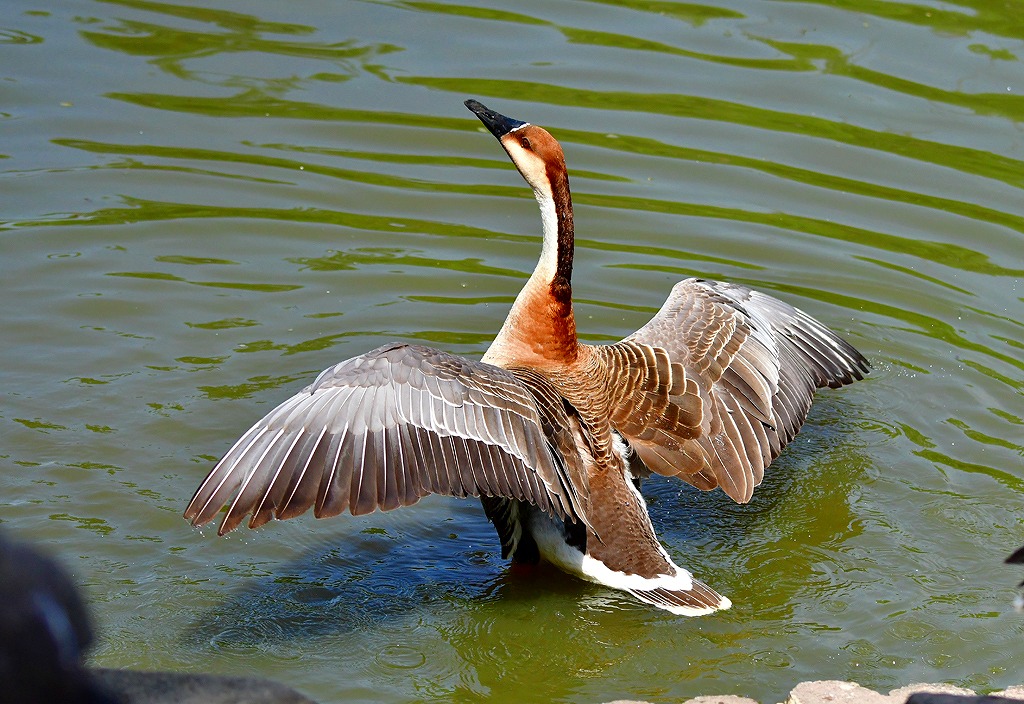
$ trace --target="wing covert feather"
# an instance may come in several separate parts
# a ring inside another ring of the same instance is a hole
[[[613,425],[625,436],[649,470],[678,477],[705,490],[719,486],[737,502],[746,502],[763,477],[764,471],[797,432],[807,416],[816,387],[837,387],[862,379],[869,369],[868,361],[852,346],[806,313],[777,299],[742,286],[690,278],[676,284],[660,311],[646,325],[619,343],[602,348],[611,379],[627,381],[610,393]],[[642,362],[636,348],[644,348],[644,370],[625,369]]]

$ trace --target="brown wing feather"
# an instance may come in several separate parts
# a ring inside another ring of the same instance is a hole
[[[764,470],[794,436],[807,416],[816,387],[838,387],[864,377],[870,366],[857,350],[807,314],[774,298],[740,286],[688,278],[676,285],[660,311],[650,322],[619,344],[601,348],[611,378],[623,382],[610,392],[612,422],[651,471],[679,477],[705,490],[719,486],[737,502],[746,502],[763,477]]]
[[[184,514],[195,526],[210,522],[225,504],[231,504],[219,531],[222,535],[238,526],[251,513],[250,528],[274,518],[291,518],[312,508],[318,518],[347,511],[358,514],[410,505],[429,493],[503,497],[526,501],[559,518],[584,521],[588,482],[571,438],[561,399],[541,376],[527,373],[521,378],[506,370],[425,347],[398,344],[385,346],[325,370],[314,383],[267,414],[224,455],[197,490]]]

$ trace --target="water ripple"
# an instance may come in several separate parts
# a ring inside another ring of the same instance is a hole
[[[66,556],[102,624],[96,663],[114,666],[209,669],[294,682],[319,701],[520,700],[527,691],[552,701],[679,700],[718,691],[781,702],[794,680],[855,677],[878,690],[925,678],[991,688],[1015,683],[1024,626],[1009,610],[1019,576],[1001,560],[1020,543],[1019,496],[1024,487],[1021,209],[1024,25],[1014,4],[799,0],[756,4],[599,0],[514,6],[490,1],[389,0],[294,8],[256,0],[237,12],[186,1],[106,0],[73,17],[15,0],[0,36],[4,59],[3,247],[5,380],[3,522]],[[319,522],[307,517],[221,538],[188,528],[179,516],[198,480],[253,420],[329,365],[393,339],[416,340],[478,358],[536,260],[541,232],[529,189],[461,102],[471,96],[549,128],[565,147],[577,210],[576,315],[585,341],[615,341],[645,323],[675,281],[692,275],[728,279],[790,300],[847,336],[875,365],[866,382],[821,394],[805,426],[746,505],[660,478],[643,488],[666,551],[734,600],[733,610],[686,623],[552,570],[508,571],[491,528],[474,502],[427,500],[407,511]]]

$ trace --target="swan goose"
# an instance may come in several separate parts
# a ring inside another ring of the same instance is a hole
[[[228,450],[197,490],[183,515],[196,527],[210,521],[229,504],[218,534],[233,530],[249,515],[249,528],[312,511],[318,519],[347,511],[356,515],[411,505],[427,494],[479,497],[499,536],[504,557],[531,563],[543,559],[584,579],[628,592],[647,604],[692,617],[730,607],[730,601],[675,564],[657,538],[637,483],[652,472],[679,478],[705,491],[719,487],[736,502],[748,502],[767,468],[805,421],[816,387],[838,387],[864,377],[869,363],[856,349],[807,314],[772,297],[741,286],[692,278],[676,284],[659,312],[639,330],[614,345],[589,345],[578,342],[572,304],[573,214],[567,171],[561,145],[543,128],[495,113],[473,99],[466,105],[497,139],[533,191],[542,213],[543,236],[540,260],[483,358],[478,362],[419,345],[392,343],[325,369],[310,385],[272,410]]]

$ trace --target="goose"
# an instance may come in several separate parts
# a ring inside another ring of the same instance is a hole
[[[744,286],[692,278],[677,283],[656,315],[637,331],[615,344],[591,345],[579,342],[573,312],[571,281],[574,248],[573,210],[563,149],[542,127],[502,115],[471,99],[464,103],[497,139],[534,194],[540,208],[543,235],[539,260],[489,348],[479,362],[416,344],[391,343],[330,367],[255,424],[226,452],[198,488],[183,515],[196,527],[210,522],[227,506],[218,534],[233,530],[248,516],[250,529],[312,510],[318,519],[346,512],[357,515],[411,505],[428,494],[479,498],[498,535],[503,558],[518,563],[548,562],[585,580],[627,592],[645,603],[679,615],[696,616],[731,607],[731,601],[676,564],[658,539],[638,486],[651,473],[678,478],[705,491],[720,487],[734,502],[748,503],[765,470],[803,425],[817,387],[836,388],[863,378],[870,366],[862,353],[800,309]]]

